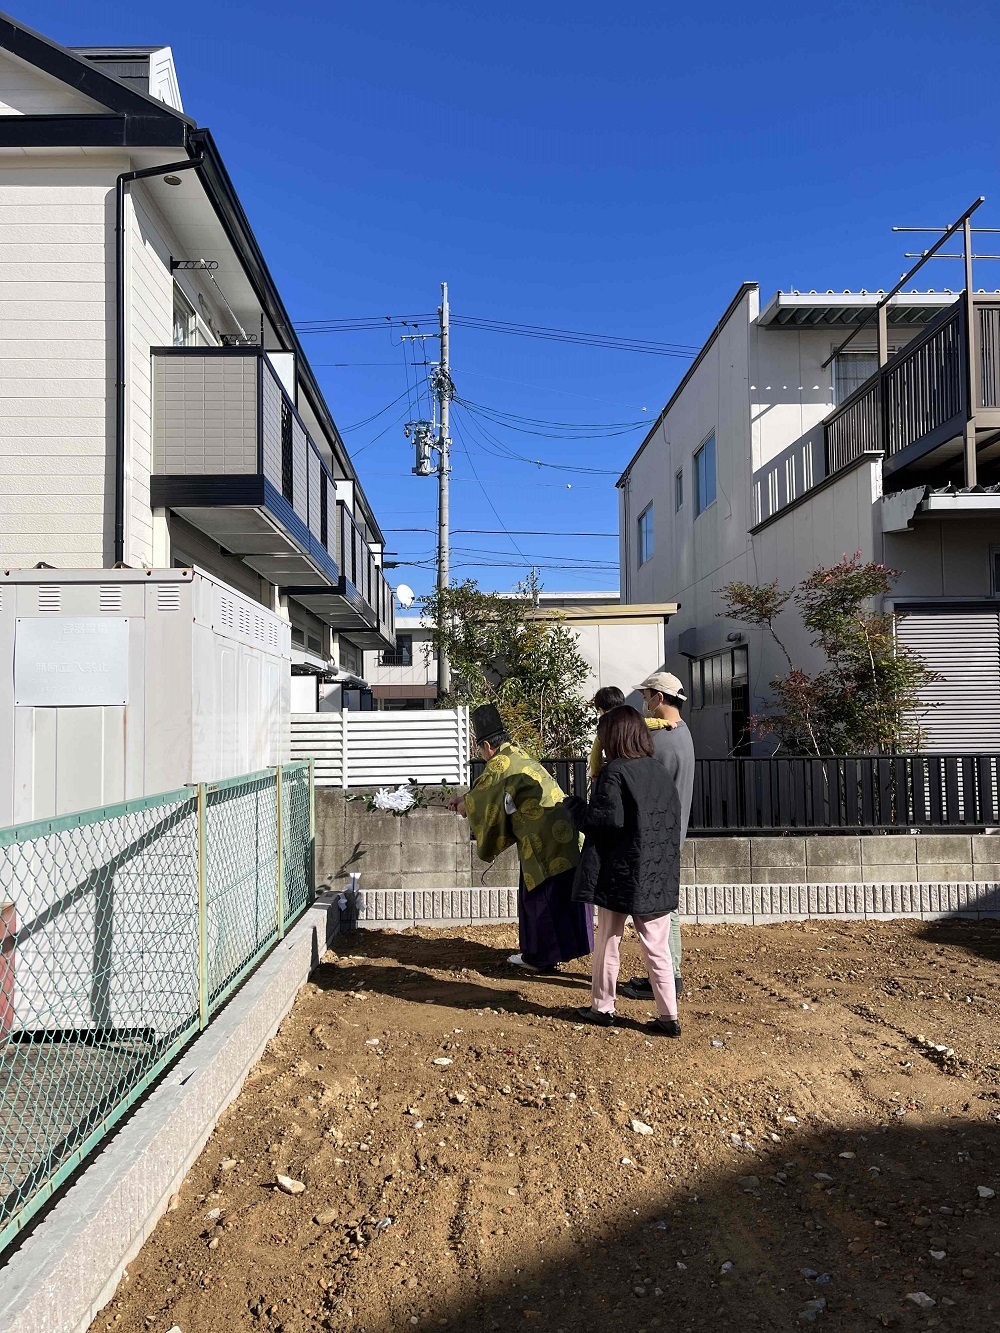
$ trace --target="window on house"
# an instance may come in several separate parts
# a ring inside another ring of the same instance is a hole
[[[175,284],[173,290],[173,346],[193,346],[198,342],[197,327],[197,317],[193,307],[179,287]]]
[[[833,380],[835,405],[841,404],[878,370],[878,357],[876,352],[864,351],[862,352],[842,352],[834,359],[833,366],[834,375]]]
[[[748,647],[742,646],[692,660],[691,666],[691,708],[718,707],[732,707],[735,687],[746,685],[748,672]]]
[[[675,475],[675,486],[674,490],[675,506],[675,512],[680,510],[683,504],[683,469],[679,469]]]
[[[991,549],[991,594],[995,597],[1000,597],[1000,546],[993,546]]]
[[[639,567],[643,566],[652,556],[654,547],[653,508],[652,502],[639,516],[637,521],[638,535],[638,543],[637,562]]]
[[[716,441],[714,432],[701,446],[694,455],[695,492],[695,517],[699,515],[716,501]]]
[[[408,667],[413,665],[413,634],[397,633],[395,649],[383,651],[380,655],[380,666]]]

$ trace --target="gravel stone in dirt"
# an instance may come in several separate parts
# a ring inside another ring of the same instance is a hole
[[[988,923],[804,923],[686,928],[681,1041],[661,1041],[642,1030],[648,1006],[622,999],[614,1030],[573,1023],[566,1014],[589,997],[586,965],[570,965],[554,978],[512,973],[505,960],[516,944],[511,927],[344,936],[315,973],[110,1303],[92,1327],[122,1333],[253,1331],[257,1333],[383,1333],[401,1329],[504,1330],[521,1325],[565,1333],[716,1333],[721,1329],[951,1329],[1000,1329],[1000,1238],[995,1190],[1000,1187],[1000,927]],[[642,971],[636,942],[624,946],[623,976]],[[293,1196],[274,1186],[280,1176],[306,1186]]]

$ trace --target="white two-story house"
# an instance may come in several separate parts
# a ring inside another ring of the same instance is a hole
[[[887,609],[901,610],[896,632],[919,649],[942,680],[928,691],[927,748],[938,752],[998,749],[1000,738],[1000,293],[902,292],[889,298],[876,318],[882,293],[779,292],[762,306],[757,285],[743,284],[618,481],[622,599],[638,603],[669,597],[681,604],[668,629],[665,665],[690,684],[690,719],[699,753],[707,757],[750,752],[746,718],[767,706],[770,680],[787,668],[769,636],[721,616],[720,587],[733,580],[790,587],[812,570],[857,552],[901,572]],[[796,661],[807,668],[819,665],[793,610],[785,611],[779,627]],[[856,338],[830,361],[832,355],[862,321]]]
[[[0,17],[0,567],[21,607],[35,616],[75,607],[77,616],[128,615],[130,591],[107,592],[116,579],[160,578],[164,571],[198,569],[224,594],[211,629],[254,643],[255,633],[287,679],[276,686],[287,710],[289,671],[357,676],[365,649],[393,646],[393,595],[381,569],[382,533],[210,131],[183,108],[170,48],[64,48],[11,18]],[[45,718],[21,719],[9,690],[0,699],[0,739],[17,732],[37,745]],[[127,755],[119,777],[94,792],[96,800],[139,794],[146,781]],[[15,661],[24,612],[19,608],[0,645]],[[85,571],[93,572],[93,607],[84,597]],[[72,595],[59,585],[63,573],[74,581]],[[53,586],[44,594],[33,588],[35,579]],[[134,687],[127,707],[141,706]]]

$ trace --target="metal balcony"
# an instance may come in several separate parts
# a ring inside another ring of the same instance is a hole
[[[345,503],[339,502],[335,508],[336,546],[340,568],[340,577],[335,588],[317,589],[307,586],[288,587],[287,591],[335,629],[345,632],[355,644],[364,649],[378,649],[395,642],[394,594],[352,513]]]
[[[918,484],[934,473],[946,477],[961,470],[967,426],[971,421],[975,433],[977,466],[1000,458],[1000,296],[974,295],[971,339],[965,296],[948,307],[824,420],[827,476],[868,452],[883,452],[883,476],[896,487],[907,482]]]
[[[382,647],[393,643],[393,596],[364,537],[344,503],[337,500],[335,479],[265,353],[256,348],[212,348],[182,347],[153,349],[153,461],[150,489],[150,506],[172,510],[268,580],[306,604],[334,628],[366,633],[373,641],[358,646]]]

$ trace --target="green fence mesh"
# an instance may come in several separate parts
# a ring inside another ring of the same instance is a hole
[[[309,901],[311,880],[311,790],[309,765],[297,764],[265,772],[0,831],[0,1247],[6,1244],[93,1148],[274,944],[283,928],[299,915]],[[278,790],[280,794],[283,883],[278,889]]]

